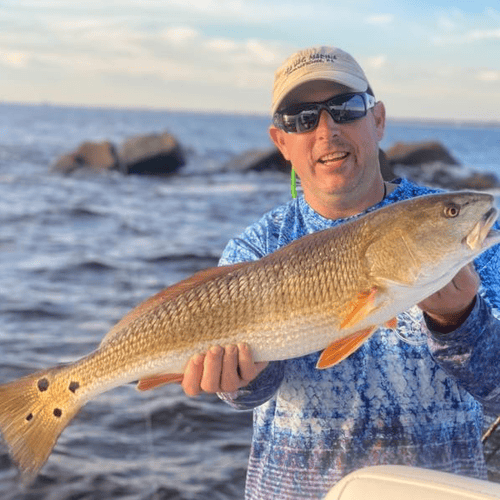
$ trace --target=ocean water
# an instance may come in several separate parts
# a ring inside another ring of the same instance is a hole
[[[219,173],[220,167],[240,152],[269,146],[267,117],[142,110],[112,110],[0,104],[0,382],[7,381],[35,370],[76,359],[94,349],[109,328],[141,300],[203,268],[215,265],[226,242],[266,211],[289,199],[289,179],[278,173]],[[30,489],[21,487],[4,447],[0,447],[0,498],[9,500],[144,499],[242,499],[251,432],[252,413],[233,411],[213,396],[187,398],[176,384],[141,394],[131,385],[107,392],[88,404],[63,433],[50,459]],[[49,171],[54,159],[87,140],[109,140],[118,145],[130,136],[167,130],[176,136],[187,152],[187,165],[179,175],[163,178],[124,176],[118,173],[62,175]],[[500,173],[500,128],[431,123],[389,122],[383,148],[397,141],[440,140],[465,167]],[[498,471],[494,446],[490,448],[492,476]]]

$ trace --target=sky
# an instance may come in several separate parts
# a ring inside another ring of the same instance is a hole
[[[269,112],[274,71],[294,51],[314,45],[335,45],[352,54],[364,69],[377,97],[385,103],[388,115],[393,118],[489,121],[500,121],[500,1],[428,0],[150,0],[0,0],[0,102],[41,103],[88,106],[173,109],[265,114]]]

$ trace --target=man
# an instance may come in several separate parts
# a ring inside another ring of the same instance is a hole
[[[447,287],[398,317],[398,334],[381,327],[357,352],[330,369],[320,371],[315,368],[319,353],[295,359],[268,363],[254,363],[248,346],[215,346],[205,355],[192,358],[186,369],[182,387],[189,396],[201,392],[220,393],[220,397],[238,409],[254,409],[254,433],[246,484],[246,499],[322,498],[335,482],[354,469],[377,464],[406,464],[486,478],[486,471],[481,443],[483,405],[492,410],[500,410],[500,375],[497,361],[500,354],[500,325],[492,314],[492,307],[500,304],[499,256],[492,248],[475,262],[486,288],[479,295],[480,278],[472,265],[462,269]],[[303,235],[337,225],[349,218],[393,202],[432,192],[402,179],[385,184],[380,173],[377,148],[385,129],[385,107],[376,100],[363,70],[350,55],[334,47],[315,47],[294,54],[276,71],[273,95],[271,137],[300,179],[304,194],[267,214],[226,246],[220,264],[259,259]]]

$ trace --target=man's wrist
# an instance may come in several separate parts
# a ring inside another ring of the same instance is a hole
[[[467,308],[459,312],[440,315],[436,314],[431,314],[424,312],[424,319],[429,330],[441,334],[447,334],[452,332],[459,328],[467,319],[475,307],[477,299],[477,294]]]

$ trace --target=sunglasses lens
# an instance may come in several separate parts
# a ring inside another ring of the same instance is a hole
[[[317,126],[319,114],[318,110],[314,109],[309,110],[305,110],[297,115],[297,128],[298,132],[306,132],[312,130]]]
[[[354,95],[343,103],[339,104],[335,103],[333,100],[325,104],[330,111],[331,115],[335,122],[340,123],[348,123],[360,119],[366,115],[366,108],[364,98],[360,95]]]
[[[360,94],[355,94],[346,96],[339,96],[322,103],[308,105],[304,108],[300,109],[290,109],[281,113],[276,113],[275,118],[275,123],[277,127],[282,129],[288,133],[302,133],[314,130],[318,123],[321,110],[323,109],[327,110],[335,122],[340,124],[352,122],[366,116],[367,110],[375,104],[374,99],[370,100],[371,96]]]
[[[312,109],[307,109],[297,112],[290,111],[279,114],[279,123],[277,123],[278,128],[281,128],[288,133],[300,133],[312,130],[316,127],[319,115],[316,107]]]

